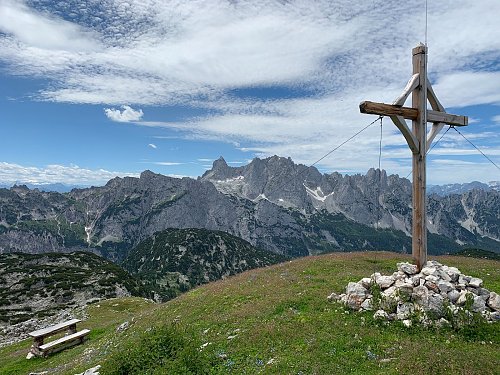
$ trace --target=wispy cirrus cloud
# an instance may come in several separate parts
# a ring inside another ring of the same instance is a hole
[[[106,115],[113,121],[132,122],[138,125],[176,130],[183,138],[225,141],[261,157],[276,154],[290,156],[296,161],[310,164],[365,125],[372,118],[358,114],[360,100],[391,101],[400,93],[411,73],[411,48],[424,38],[425,17],[421,1],[376,0],[368,3],[321,0],[313,2],[294,0],[288,2],[263,0],[247,1],[202,0],[194,2],[144,0],[88,2],[81,0],[58,2],[39,0],[25,1],[0,0],[0,58],[12,74],[47,78],[51,82],[34,95],[37,99],[56,102],[87,103],[114,106],[130,103],[120,109],[106,108]],[[500,29],[497,25],[500,6],[498,0],[445,0],[429,3],[429,73],[440,100],[447,107],[460,107],[479,104],[499,104],[500,70]],[[358,171],[374,166],[378,157],[379,130],[376,123],[365,137],[358,138],[334,157],[322,161],[321,167],[337,170]],[[408,169],[410,154],[402,137],[387,120],[383,128],[383,145],[392,149],[386,153],[386,166],[398,173]],[[165,119],[145,120],[143,111],[131,108],[146,105],[180,105],[198,109],[197,116],[174,122],[165,114]],[[275,96],[251,95],[252,89],[278,89],[284,94]],[[490,138],[488,148],[495,156],[500,144]],[[447,149],[440,145],[432,151],[435,156],[446,155]],[[458,149],[467,155],[465,143],[458,143]]]
[[[184,164],[185,163],[178,162],[164,161],[160,161],[158,162],[152,162],[153,164],[165,166],[176,166]]]

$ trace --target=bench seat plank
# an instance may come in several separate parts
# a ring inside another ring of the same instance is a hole
[[[75,324],[81,321],[82,320],[77,319],[73,319],[66,322],[61,323],[42,329],[34,331],[28,334],[32,337],[35,338],[46,336],[49,334],[57,332],[65,329],[70,326]]]
[[[48,343],[40,346],[39,350],[43,352],[55,347],[56,347],[66,342],[69,342],[77,339],[87,335],[90,331],[89,329],[84,329],[80,331],[73,334],[69,335],[63,337]]]

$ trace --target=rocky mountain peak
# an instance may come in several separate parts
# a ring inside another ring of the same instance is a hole
[[[221,155],[220,157],[213,162],[213,169],[217,169],[224,168],[228,167],[228,165],[225,160]]]
[[[26,193],[30,191],[30,190],[26,185],[22,184],[23,185],[16,185],[12,186],[11,190],[17,193]]]
[[[149,180],[157,177],[162,175],[153,172],[149,170],[144,170],[140,175],[140,179],[143,180]]]
[[[212,169],[204,173],[201,179],[206,180],[225,180],[229,178],[233,177],[235,168],[230,167],[221,155],[218,159],[213,162]]]

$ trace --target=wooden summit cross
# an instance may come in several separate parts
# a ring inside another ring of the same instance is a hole
[[[412,241],[412,255],[420,272],[427,260],[426,197],[426,155],[435,137],[443,128],[445,124],[453,126],[468,126],[468,116],[448,114],[437,98],[427,77],[427,46],[420,44],[412,50],[413,74],[403,92],[391,105],[387,104],[365,101],[360,104],[360,113],[375,114],[382,116],[389,116],[405,138],[413,154],[412,172],[413,176],[413,191],[412,196],[413,200]],[[412,92],[412,107],[403,107],[406,99]],[[426,122],[433,122],[432,128],[428,135],[426,131]],[[412,119],[412,131],[408,128],[405,119]],[[427,109],[427,100],[431,104],[432,111]]]

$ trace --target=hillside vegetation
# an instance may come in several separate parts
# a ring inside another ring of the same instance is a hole
[[[89,319],[80,326],[92,330],[89,342],[46,358],[29,361],[24,359],[31,342],[26,341],[0,349],[0,374],[12,374],[47,371],[52,374],[75,374],[98,364],[102,365],[102,374],[124,373],[135,374],[193,373],[232,374],[347,374],[497,374],[500,355],[500,323],[478,325],[472,330],[405,328],[397,323],[383,324],[372,319],[372,313],[353,313],[336,303],[328,302],[326,297],[332,292],[341,292],[349,281],[356,281],[376,271],[390,275],[396,268],[396,263],[410,257],[391,253],[371,252],[367,253],[340,253],[304,258],[250,271],[196,288],[165,304],[155,304],[139,299],[113,299],[88,306]],[[464,273],[483,278],[485,287],[498,293],[500,289],[500,270],[499,261],[449,256],[433,258],[444,264],[457,267]],[[129,328],[116,329],[127,320]]]
[[[0,324],[5,323],[14,324],[32,318],[41,318],[45,316],[52,315],[65,308],[83,305],[88,302],[107,298],[129,296],[140,296],[145,293],[141,283],[126,272],[120,267],[94,254],[85,252],[76,252],[65,254],[57,253],[35,254],[12,253],[8,254],[0,254]]]
[[[247,270],[270,265],[283,261],[287,258],[271,252],[258,249],[246,241],[224,232],[201,229],[179,229],[171,228],[154,235],[141,243],[131,251],[122,264],[124,268],[132,274],[138,276],[153,293],[156,300],[166,301],[193,287],[230,276]]]

